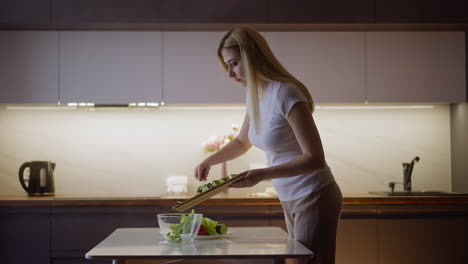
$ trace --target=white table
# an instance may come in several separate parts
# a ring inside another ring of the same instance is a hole
[[[160,233],[158,228],[121,228],[117,229],[100,243],[84,255],[86,259],[101,260],[113,260],[114,264],[124,263],[129,260],[167,259],[171,260],[210,259],[241,259],[245,258],[254,259],[273,259],[278,263],[283,263],[285,258],[309,258],[313,257],[313,253],[297,241],[288,236],[288,234],[279,227],[230,227],[228,236],[224,238],[205,240],[196,240],[191,244],[180,244],[168,243]]]

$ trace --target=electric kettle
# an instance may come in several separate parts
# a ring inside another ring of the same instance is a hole
[[[33,161],[22,164],[19,170],[19,178],[21,185],[28,194],[30,196],[43,196],[54,195],[55,188],[54,187],[54,182],[53,173],[56,164],[52,162],[46,161]]]

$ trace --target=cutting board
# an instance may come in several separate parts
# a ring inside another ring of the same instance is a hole
[[[197,195],[189,199],[188,199],[183,202],[172,207],[172,209],[178,212],[183,212],[194,207],[226,189],[232,184],[237,181],[245,177],[243,176],[238,176],[222,183],[211,189],[207,191]]]

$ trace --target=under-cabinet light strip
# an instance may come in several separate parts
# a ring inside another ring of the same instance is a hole
[[[367,105],[363,106],[316,106],[315,108],[319,110],[375,110],[398,109],[432,109],[436,107],[433,105],[400,105],[396,106],[388,105],[382,105],[374,106]],[[6,110],[73,110],[78,109],[83,107],[94,108],[94,104],[86,103],[88,104],[80,104],[72,103],[67,106],[6,106]],[[162,104],[158,109],[163,111],[168,110],[245,110],[245,106],[167,106]],[[157,103],[147,103],[144,105],[141,103],[139,104],[129,104],[130,107],[141,108],[148,107],[152,108],[156,108],[160,105]]]
[[[314,107],[317,109],[332,110],[371,110],[376,109],[374,110],[385,109],[433,109],[435,105],[415,105],[395,106],[388,105],[386,106],[383,105],[379,106],[372,106],[366,105],[368,106],[318,106]]]
[[[396,106],[385,106],[380,106],[316,106],[315,109],[326,110],[370,110],[375,109],[373,110],[394,109],[433,109],[435,105],[418,105]],[[245,110],[245,106],[165,106],[160,108],[160,110]]]
[[[8,110],[73,110],[78,109],[78,107],[70,106],[6,106],[5,109]]]
[[[245,106],[162,106],[158,109],[163,110],[245,110]]]

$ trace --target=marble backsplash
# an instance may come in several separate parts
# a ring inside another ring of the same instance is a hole
[[[188,175],[189,193],[193,193],[199,184],[193,177],[193,169],[206,155],[201,144],[213,135],[221,136],[228,133],[233,123],[241,124],[245,113],[242,107],[181,108],[164,108],[146,111],[142,109],[77,109],[73,110],[59,109],[8,109],[0,105],[0,196],[20,196],[26,194],[18,182],[18,169],[24,161],[39,160],[49,160],[56,163],[55,178],[56,195],[73,196],[116,196],[125,197],[160,196],[166,192],[166,177],[174,175]],[[371,190],[386,190],[389,181],[402,181],[402,162],[408,162],[415,156],[421,156],[421,161],[415,165],[413,176],[413,190],[437,190],[450,191],[451,181],[450,136],[450,107],[446,105],[437,105],[430,109],[317,109],[314,115],[324,145],[327,161],[344,193],[366,193]],[[236,173],[255,167],[265,166],[265,157],[262,151],[252,148],[247,154],[228,163],[228,173]],[[232,193],[245,194],[264,191],[272,182],[264,182],[250,189],[230,189]],[[220,177],[222,168],[218,165],[211,169],[210,179]]]

